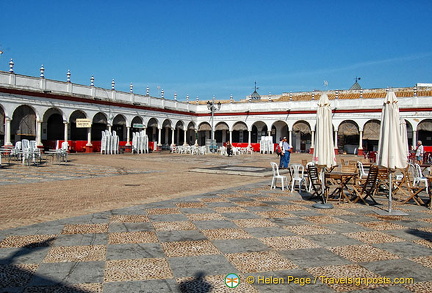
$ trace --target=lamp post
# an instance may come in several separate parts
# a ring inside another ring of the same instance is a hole
[[[212,101],[208,101],[207,104],[208,110],[211,111],[211,152],[214,152],[214,113],[219,110],[220,110],[221,106],[221,102],[215,103],[215,98],[213,97]]]

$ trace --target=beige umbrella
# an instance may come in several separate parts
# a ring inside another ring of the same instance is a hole
[[[407,128],[405,119],[401,118],[400,121],[400,125],[401,137],[405,152],[406,152],[405,155],[407,158],[408,160],[409,152],[409,146],[408,141]]]
[[[332,120],[332,113],[329,100],[327,94],[323,94],[320,98],[318,105],[316,120],[315,145],[313,156],[313,161],[318,165],[323,165],[329,168],[336,165],[336,159],[334,149],[333,135]]]
[[[328,168],[332,167],[337,165],[336,160],[334,149],[333,137],[332,118],[332,111],[330,107],[330,103],[327,94],[323,94],[320,98],[318,105],[316,120],[315,145],[313,156],[313,162],[318,165],[326,166]],[[316,203],[318,204],[312,205],[317,208],[333,208],[333,206],[329,204],[326,204],[324,195],[322,195],[322,204]],[[323,186],[324,184],[323,172],[321,176]],[[324,191],[324,185],[321,189]]]
[[[377,165],[390,169],[389,176],[388,214],[403,214],[400,212],[392,212],[392,189],[391,170],[398,168],[405,168],[407,165],[406,146],[402,140],[400,120],[398,100],[394,92],[389,91],[386,96],[382,110],[379,142],[378,149],[378,154]]]

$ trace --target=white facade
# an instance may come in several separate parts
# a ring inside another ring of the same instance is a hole
[[[33,134],[39,145],[50,138],[50,132],[59,132],[50,126],[50,115],[60,115],[63,124],[62,137],[55,139],[70,140],[75,130],[72,126],[75,118],[88,118],[103,128],[119,127],[123,130],[122,139],[128,146],[132,139],[130,135],[133,124],[142,124],[147,130],[150,141],[156,141],[159,145],[163,144],[196,143],[203,144],[205,139],[211,138],[211,116],[206,104],[195,102],[185,102],[105,89],[93,86],[87,86],[35,77],[19,75],[12,72],[0,72],[0,113],[4,118],[4,124],[0,131],[0,139],[3,135],[3,144],[10,145],[23,133],[16,133],[23,129],[22,125],[14,124],[13,119],[23,119],[22,115],[30,114],[34,116],[34,125],[28,126],[35,130]],[[216,139],[219,144],[227,140],[234,142],[253,143],[259,142],[260,136],[273,136],[276,143],[279,137],[288,136],[296,151],[307,151],[313,146],[316,111],[320,92],[311,92],[309,100],[295,100],[295,93],[292,100],[281,101],[284,95],[273,95],[271,100],[244,102],[223,101],[221,109],[214,114],[214,124],[217,134]],[[362,149],[364,142],[363,132],[368,122],[380,120],[383,98],[338,99],[330,100],[333,111],[333,120],[335,145],[339,145],[337,135],[341,124],[353,124],[357,129],[358,141],[354,143],[357,149]],[[426,130],[430,127],[424,125],[432,122],[432,95],[419,96],[414,88],[411,96],[398,98],[402,116],[407,122],[411,144],[415,144],[419,124],[424,123],[420,129]],[[92,146],[92,130],[88,128],[87,145]],[[432,141],[425,140],[424,145],[432,145]],[[385,96],[385,90],[376,90]],[[18,115],[17,108],[24,114]]]

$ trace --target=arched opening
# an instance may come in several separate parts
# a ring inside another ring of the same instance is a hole
[[[64,126],[62,113],[57,109],[55,108],[51,108],[46,111],[44,115],[44,119],[43,120],[45,125],[42,126],[43,129],[43,133],[42,138],[48,140],[48,141],[59,140],[63,140],[64,138]]]
[[[178,121],[175,126],[174,141],[175,144],[178,145],[183,145],[184,143],[184,129],[185,129],[184,125],[182,121]]]
[[[292,140],[293,140],[291,144],[293,147],[294,151],[299,152],[309,152],[309,151],[311,144],[311,128],[308,122],[304,121],[297,121],[293,126],[293,133]]]
[[[261,137],[263,136],[267,136],[268,135],[268,131],[267,126],[264,122],[260,121],[256,121],[252,126],[251,137],[251,143],[258,143],[261,141]]]
[[[219,122],[215,127],[215,137],[216,143],[220,143],[222,144],[228,140],[229,140],[229,129],[228,125],[224,122]]]
[[[233,143],[247,143],[248,141],[248,130],[247,125],[243,122],[236,122],[233,127],[232,137],[233,141]]]
[[[154,142],[158,140],[158,132],[157,134],[158,128],[158,123],[157,119],[153,118],[152,118],[148,121],[147,125],[147,129],[146,130],[149,141],[153,141]]]
[[[70,134],[70,139],[74,141],[81,140],[87,140],[87,128],[77,128],[76,125],[76,119],[84,119],[86,118],[86,114],[81,111],[77,110],[72,113],[69,120],[71,129]]]
[[[119,140],[122,141],[126,140],[126,120],[124,116],[122,115],[118,115],[113,119],[112,131],[116,131],[116,133],[119,137]]]
[[[190,122],[187,127],[187,136],[186,134],[187,139],[187,143],[190,145],[195,144],[195,142],[198,138],[198,134],[197,136],[195,129],[195,124],[192,122]]]
[[[276,121],[272,126],[272,130],[271,134],[273,137],[273,143],[278,143],[280,142],[280,138],[287,137],[290,144],[293,144],[293,142],[289,140],[289,132],[288,125],[283,121]]]
[[[357,149],[358,149],[359,145],[360,134],[358,126],[354,121],[348,120],[343,122],[339,125],[338,132],[338,146],[339,153],[343,153],[354,154]]]
[[[36,139],[36,115],[34,110],[30,107],[26,105],[20,106],[14,111],[11,124],[11,141],[12,139],[14,144],[15,142],[23,139],[34,140]]]
[[[364,143],[363,147],[364,151],[377,151],[380,132],[380,121],[378,120],[370,120],[364,125],[363,132],[363,143]]]
[[[424,146],[432,146],[432,119],[425,119],[418,124],[417,129],[418,133],[417,134],[418,140],[421,140]]]
[[[172,142],[172,124],[170,120],[169,119],[165,119],[162,125],[162,134],[161,132],[162,138],[161,136],[162,144],[164,149],[168,149]]]
[[[211,139],[211,127],[209,123],[205,122],[204,122],[200,124],[198,128],[198,136],[197,141],[198,139],[198,144],[202,146],[206,144],[206,139]]]
[[[106,115],[100,112],[93,117],[93,119],[91,131],[92,140],[99,141],[102,139],[102,132],[106,130],[107,128],[107,119]]]

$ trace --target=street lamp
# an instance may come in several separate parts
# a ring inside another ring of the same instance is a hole
[[[210,112],[211,110],[211,152],[214,152],[214,113],[219,110],[220,110],[221,106],[221,102],[215,103],[215,98],[213,97],[212,101],[208,101],[207,103],[207,107]]]

